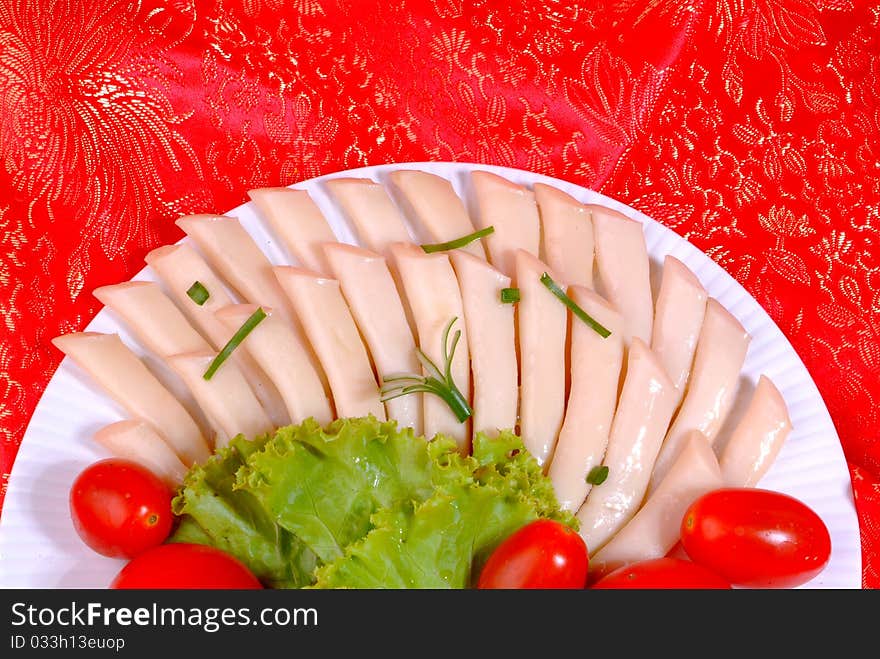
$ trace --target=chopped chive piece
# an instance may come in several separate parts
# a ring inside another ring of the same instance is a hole
[[[509,304],[515,303],[520,301],[520,288],[502,288],[501,291],[500,298],[502,303]]]
[[[448,242],[433,244],[420,245],[424,252],[428,254],[456,249],[463,247],[477,240],[494,233],[494,226],[489,226],[485,228]]]
[[[195,281],[192,285],[185,293],[199,306],[203,305],[208,299],[211,296],[205,286],[198,281]]]
[[[540,279],[543,285],[564,304],[580,319],[590,327],[597,333],[605,339],[612,333],[590,316],[566,294],[564,290],[545,272],[541,275]]]
[[[461,337],[461,331],[457,330],[449,344],[449,334],[458,317],[453,317],[445,327],[442,339],[443,368],[442,370],[420,349],[416,347],[416,356],[428,375],[404,374],[392,377],[382,377],[383,385],[380,390],[381,401],[385,402],[412,393],[430,393],[436,395],[446,402],[461,424],[473,415],[473,410],[464,396],[454,382],[451,371],[455,349]]]
[[[202,377],[206,380],[210,380],[217,370],[221,366],[248,335],[267,315],[262,308],[258,308],[241,326],[222,349],[211,363]]]
[[[593,467],[586,478],[586,483],[593,485],[601,485],[607,478],[609,474],[609,468],[603,465],[599,466]]]

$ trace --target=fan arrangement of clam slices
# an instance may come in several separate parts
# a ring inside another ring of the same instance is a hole
[[[474,433],[514,428],[551,479],[561,506],[577,514],[591,557],[591,569],[601,573],[625,563],[666,555],[678,541],[678,520],[697,496],[722,486],[755,487],[773,463],[793,427],[786,400],[769,376],[748,383],[741,375],[751,338],[741,322],[718,301],[683,261],[670,255],[651,264],[643,224],[609,206],[586,203],[543,181],[528,186],[474,165],[454,181],[415,165],[397,165],[380,178],[329,177],[305,188],[262,188],[249,192],[261,225],[256,233],[233,216],[193,215],[176,221],[187,238],[148,253],[149,277],[95,289],[94,294],[141,347],[132,350],[118,334],[89,331],[58,336],[52,342],[124,410],[124,419],[94,430],[92,438],[112,454],[142,463],[176,487],[188,468],[240,433],[250,437],[290,423],[369,415],[398,422],[429,438],[440,432],[455,439],[465,452]],[[390,397],[388,386],[403,374],[430,374],[430,366],[443,364],[471,412],[464,420],[442,397],[421,391]],[[452,322],[460,333],[453,354],[445,354]],[[322,209],[332,205],[345,221],[328,222]]]
[[[364,249],[339,242],[307,191],[282,188],[252,190],[253,201],[298,265],[273,266],[236,218],[210,215],[187,216],[177,222],[193,243],[162,247],[146,256],[162,283],[134,281],[100,288],[94,292],[184,383],[193,400],[180,403],[115,335],[75,332],[53,341],[127,409],[132,418],[101,429],[95,437],[118,456],[141,461],[175,483],[183,470],[235,435],[255,436],[291,422],[369,415],[392,418],[429,438],[442,432],[467,450],[471,433],[517,428],[527,448],[547,469],[563,507],[576,512],[596,568],[665,555],[677,541],[678,529],[666,519],[679,519],[695,497],[721,486],[753,486],[771,465],[792,427],[784,400],[768,377],[761,378],[746,412],[717,460],[713,445],[731,409],[750,336],[677,258],[666,257],[656,306],[652,297],[648,254],[642,225],[608,208],[586,205],[550,186],[538,184],[531,190],[484,170],[470,174],[478,210],[472,219],[448,180],[426,172],[403,169],[389,177],[400,208],[386,187],[369,179],[344,178],[327,181],[328,190],[350,220]],[[436,364],[442,362],[443,332],[451,319],[460,319],[461,338],[450,367],[453,380],[475,410],[473,421],[460,421],[441,397],[418,392],[381,402],[381,385],[400,373],[418,371],[416,346]],[[203,377],[221,349],[259,308],[265,315],[209,380]],[[545,284],[548,275],[583,310],[611,333],[601,334],[572,313]],[[459,246],[443,244],[491,227],[493,233]],[[400,206],[406,210],[416,236],[439,249],[426,249],[414,242]],[[501,292],[516,285],[517,304],[503,302]],[[193,285],[201,286],[205,300],[191,294]],[[589,474],[604,467],[602,483]]]

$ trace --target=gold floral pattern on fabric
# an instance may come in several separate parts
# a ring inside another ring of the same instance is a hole
[[[880,10],[862,0],[624,0],[590,3],[506,0],[384,2],[357,0],[4,0],[0,5],[0,272],[0,472],[8,472],[25,426],[61,355],[48,344],[49,337],[84,327],[99,309],[89,290],[137,273],[147,250],[181,237],[172,220],[183,213],[224,211],[244,201],[249,187],[287,184],[340,169],[394,161],[451,160],[516,166],[598,189],[645,212],[695,242],[740,281],[771,314],[805,361],[829,406],[851,465],[865,546],[865,584],[880,585],[880,267]]]

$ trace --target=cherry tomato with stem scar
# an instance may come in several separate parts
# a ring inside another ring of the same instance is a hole
[[[76,530],[83,541],[97,552],[105,556],[131,558],[163,542],[170,533],[174,519],[171,507],[172,493],[158,477],[141,465],[127,460],[111,458],[94,463],[81,472],[72,485],[69,498],[70,513]]]

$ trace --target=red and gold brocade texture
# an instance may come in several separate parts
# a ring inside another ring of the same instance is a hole
[[[151,248],[182,237],[173,220],[185,213],[224,211],[243,202],[252,187],[282,185],[342,169],[397,161],[452,160],[522,167],[591,187],[633,206],[685,236],[730,272],[770,313],[804,360],[831,411],[851,469],[862,531],[865,587],[880,587],[880,3],[854,0],[626,0],[580,3],[551,1],[191,0],[0,0],[0,444],[0,467],[4,486],[30,415],[62,356],[47,341],[57,334],[82,329],[100,308],[90,290],[132,277]]]

